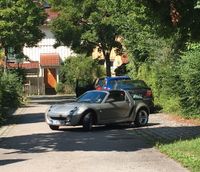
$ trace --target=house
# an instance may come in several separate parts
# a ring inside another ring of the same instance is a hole
[[[113,48],[111,51],[110,55],[111,69],[111,73],[114,77],[115,74],[116,76],[115,69],[119,67],[123,64],[127,64],[128,62],[128,55],[125,53],[121,55],[116,54],[116,48]],[[93,51],[92,55],[93,59],[97,59],[99,60],[99,64],[104,65],[105,65],[105,60],[103,54],[99,49],[98,47],[97,47],[93,49]]]
[[[28,58],[28,60],[21,62],[17,62],[10,57],[7,61],[7,68],[15,68],[20,67],[25,69],[27,75],[26,76],[25,92],[28,94],[56,94],[55,90],[56,86],[59,81],[59,70],[61,62],[70,56],[75,55],[69,47],[65,46],[60,46],[56,48],[54,46],[56,40],[48,25],[48,21],[49,22],[59,16],[58,12],[53,11],[46,2],[44,5],[47,15],[48,13],[47,24],[43,25],[40,29],[45,33],[45,37],[34,47],[24,47],[23,52]],[[121,56],[117,56],[114,49],[113,49],[110,56],[111,62],[111,67],[112,75],[116,75],[115,74],[114,70],[124,62],[123,57]],[[104,65],[104,59],[101,52],[98,52],[98,48],[96,48],[93,54],[93,58],[101,57],[100,60]],[[126,56],[126,61],[128,59]]]
[[[40,29],[45,33],[45,37],[34,47],[26,47],[26,45],[23,49],[23,53],[28,57],[28,61],[18,62],[16,64],[16,61],[10,60],[7,61],[7,67],[9,68],[13,68],[20,67],[25,69],[27,75],[26,76],[25,92],[28,94],[56,94],[55,90],[56,86],[59,81],[59,68],[62,61],[63,61],[70,56],[74,55],[72,50],[69,47],[65,46],[60,46],[56,48],[55,49],[54,45],[56,42],[56,40],[48,25],[48,21],[49,22],[54,19],[58,16],[58,13],[53,11],[52,10],[49,6],[45,6],[45,10],[48,15],[47,21],[47,24],[43,25]]]

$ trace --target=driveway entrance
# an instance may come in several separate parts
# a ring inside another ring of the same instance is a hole
[[[60,103],[64,101],[72,101],[73,97],[45,96],[36,96],[31,98],[32,102],[25,107],[19,108],[16,113],[15,119],[8,129],[3,131],[0,129],[0,172],[16,172],[14,171],[34,172],[38,171],[43,172],[47,171],[52,172],[110,172],[167,172],[171,171],[176,172],[188,172],[188,170],[184,168],[178,163],[167,157],[154,148],[153,142],[162,137],[169,139],[172,142],[180,137],[180,133],[184,135],[181,139],[188,138],[192,138],[200,133],[200,126],[187,126],[180,124],[175,124],[174,122],[167,120],[163,114],[153,114],[150,116],[149,125],[144,127],[137,128],[124,125],[120,126],[104,127],[106,126],[96,126],[92,132],[87,132],[83,131],[82,127],[63,127],[58,131],[52,131],[44,121],[44,114],[50,104],[56,103]]]

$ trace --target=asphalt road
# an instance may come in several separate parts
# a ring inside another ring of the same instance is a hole
[[[30,104],[17,110],[15,120],[8,126],[3,127],[0,131],[0,172],[68,172],[123,172],[166,172],[170,171],[177,172],[183,172],[188,171],[176,162],[168,158],[156,150],[143,134],[143,131],[148,130],[148,127],[144,128],[138,128],[126,126],[120,126],[110,127],[98,126],[91,132],[86,132],[82,130],[82,127],[64,127],[57,131],[52,131],[44,121],[44,113],[48,106],[56,101],[60,103],[65,100],[72,101],[71,97],[35,97]],[[150,117],[150,126],[157,125],[158,129],[160,124],[155,123]]]

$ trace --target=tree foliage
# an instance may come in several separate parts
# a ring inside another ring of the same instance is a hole
[[[75,89],[76,81],[79,80],[87,82],[88,84],[93,82],[96,78],[106,74],[103,71],[102,67],[98,65],[98,62],[94,60],[90,57],[85,57],[85,55],[79,55],[79,56],[66,59],[64,63],[61,67],[60,72],[60,79],[61,83],[63,83],[68,86],[73,90]]]
[[[2,69],[1,71],[0,69],[0,125],[6,117],[10,110],[19,106],[21,102],[22,94],[22,87],[21,80],[16,74],[12,73],[3,73]]]
[[[194,43],[193,44],[189,44],[188,50],[183,53],[180,63],[180,76],[182,80],[184,89],[182,89],[182,93],[180,94],[181,100],[182,105],[184,113],[188,115],[195,115],[200,114],[200,101],[199,97],[200,83],[200,76],[199,78],[200,72],[200,65],[199,67],[200,59],[200,44]]]
[[[34,46],[44,35],[38,27],[45,23],[46,15],[43,9],[35,3],[33,1],[27,0],[1,0],[0,3],[0,41],[1,47],[3,47],[7,53],[7,49],[10,47],[14,48],[16,54],[21,52],[22,49],[24,45],[29,46]]]
[[[117,7],[119,2],[115,0],[108,1],[104,0],[95,0],[97,1],[89,0],[85,0],[81,1],[75,0],[65,0],[61,1],[51,0],[52,4],[60,13],[60,17],[52,23],[52,29],[56,37],[59,44],[63,43],[64,44],[70,46],[74,50],[79,53],[84,51],[89,54],[92,52],[94,47],[98,46],[100,51],[102,51],[105,58],[106,64],[106,71],[107,75],[111,75],[110,68],[110,60],[109,58],[111,50],[114,46],[120,48],[121,44],[114,39],[119,35],[118,28],[115,21],[115,14],[118,9]]]
[[[179,113],[181,112],[187,115],[196,114],[200,114],[199,109],[199,102],[198,98],[199,82],[198,78],[199,72],[199,58],[200,24],[200,0],[137,0],[132,1],[126,0],[114,0],[108,1],[100,0],[96,1],[88,0],[68,0],[60,1],[52,0],[55,8],[60,11],[60,17],[52,25],[59,44],[60,42],[70,46],[78,52],[85,50],[89,53],[95,45],[100,45],[102,51],[109,54],[110,49],[115,45],[128,52],[129,60],[128,68],[129,74],[132,78],[144,79],[150,85],[153,90],[155,98],[155,102],[160,104],[167,111]],[[124,40],[122,45],[116,43],[115,39],[118,35],[122,36]],[[197,42],[194,44],[188,44],[194,48],[187,49],[187,42]]]
[[[199,114],[199,102],[197,99],[198,81],[197,77],[194,73],[198,74],[199,69],[191,64],[198,64],[198,56],[199,58],[198,49],[191,51],[186,50],[187,41],[199,41],[199,10],[196,6],[197,1],[166,1],[157,0],[147,1],[133,1],[128,3],[124,0],[121,15],[119,15],[120,27],[122,34],[125,39],[125,43],[127,50],[129,53],[129,75],[133,78],[145,79],[153,89],[156,103],[159,103],[163,107],[165,111],[179,113],[181,112],[188,115],[195,114]],[[174,11],[178,16],[173,16]],[[177,18],[176,22],[172,21]],[[184,55],[182,55],[182,51],[184,51]]]
[[[200,38],[200,29],[199,31],[200,22],[199,17],[200,13],[200,9],[198,6],[198,0],[189,0],[191,1],[185,0],[154,0],[148,1],[146,0],[146,6],[151,9],[153,13],[160,18],[160,21],[163,26],[160,31],[161,35],[166,29],[162,29],[164,28],[171,27],[171,31],[176,32],[177,32],[178,29],[182,36],[182,39],[186,41],[186,39],[194,39],[196,40]]]

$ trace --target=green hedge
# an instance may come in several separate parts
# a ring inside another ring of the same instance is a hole
[[[95,80],[94,79],[100,76],[105,75],[105,68],[100,65],[99,65],[97,60],[92,59],[92,57],[88,57],[84,55],[78,55],[80,56],[73,57],[66,59],[63,65],[61,66],[60,71],[60,82],[57,86],[56,90],[58,91],[56,92],[61,92],[69,93],[75,91],[76,82],[77,80],[84,81],[91,83]]]
[[[164,59],[159,61],[157,60],[151,63],[146,62],[141,65],[137,76],[133,76],[144,80],[150,85],[153,90],[154,95],[155,99],[155,104],[160,105],[165,112],[170,112],[184,115],[184,116],[189,118],[196,117],[200,118],[200,97],[199,99],[200,91],[200,46],[198,43],[196,46],[192,46],[192,48],[188,49],[184,52],[178,57],[172,57]]]
[[[7,117],[5,116],[8,115],[9,111],[19,106],[21,101],[22,95],[22,84],[21,80],[16,74],[8,72],[5,75],[1,70],[0,73],[0,123],[2,123],[2,120]]]
[[[182,81],[183,86],[182,87],[182,91],[180,95],[181,101],[182,106],[184,114],[188,116],[200,116],[200,44],[191,44],[191,47],[181,56],[180,67],[179,65],[180,72],[180,76],[183,82]]]

